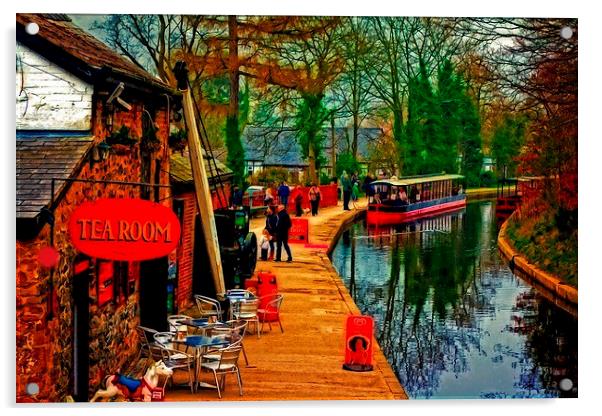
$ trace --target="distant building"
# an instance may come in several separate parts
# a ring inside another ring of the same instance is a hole
[[[276,132],[270,129],[264,128],[248,127],[244,132],[242,138],[245,154],[246,173],[250,175],[271,167],[277,167],[287,169],[293,178],[302,181],[307,173],[308,165],[298,141],[295,131],[287,130]],[[383,134],[379,128],[359,128],[357,156],[363,173],[367,173],[371,144]],[[324,137],[322,155],[324,162],[321,167],[321,171],[329,176],[333,176],[332,157],[332,129],[324,127],[323,132]],[[353,132],[351,128],[335,128],[336,156],[345,153],[351,153],[351,143]]]
[[[495,170],[495,163],[493,158],[489,157],[483,157],[482,171],[486,172]]]
[[[383,131],[379,128],[360,128],[358,132],[357,157],[360,167],[360,175],[367,175],[370,162],[370,153],[372,149],[376,144],[377,140],[382,137]],[[337,161],[339,155],[347,153],[351,154],[352,152],[353,127],[347,128],[335,128],[336,156]],[[324,173],[330,176],[336,176],[332,164],[332,129],[325,129],[326,138],[323,151],[327,162],[321,167]],[[374,166],[372,170],[378,170],[379,166]]]
[[[296,138],[296,132],[290,131],[275,132],[269,129],[249,127],[243,132],[242,139],[243,145],[245,152],[245,158],[246,172],[248,175],[255,174],[264,169],[272,167],[277,167],[287,169],[292,176],[302,182],[308,167],[307,161],[303,159],[302,150]]]

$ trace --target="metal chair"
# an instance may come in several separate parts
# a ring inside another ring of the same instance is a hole
[[[242,352],[247,366],[249,365],[248,358],[245,351],[243,341],[248,324],[248,322],[243,320],[232,320],[226,322],[224,326],[215,327],[211,329],[211,335],[216,336],[223,335],[230,342],[230,346],[236,346],[240,345],[242,348]],[[212,350],[203,355],[203,359],[214,360],[219,359],[219,355],[217,355],[215,350]]]
[[[242,382],[237,362],[242,348],[239,344],[238,346],[231,346],[215,351],[219,355],[219,359],[214,361],[206,361],[201,364],[201,370],[213,373],[217,388],[218,396],[221,400],[221,392],[225,390],[225,379],[227,374],[234,373],[236,374],[239,388],[239,392],[241,396],[243,395]],[[220,379],[217,378],[219,374]]]
[[[174,373],[171,380],[172,384],[175,377],[176,371],[185,371],[188,375],[188,384],[190,387],[192,393],[194,393],[194,386],[195,380],[194,367],[196,359],[193,355],[185,352],[170,348],[160,344],[152,345],[153,354],[161,353],[161,358],[166,366],[171,369]]]
[[[141,345],[140,352],[140,357],[151,357],[150,345],[154,340],[154,334],[158,332],[154,329],[142,326],[137,326],[136,330],[138,334]]]
[[[272,328],[271,324],[273,316],[277,319],[273,322],[277,322],[279,325],[282,333],[284,332],[282,324],[280,318],[280,310],[283,300],[283,294],[272,294],[260,298],[260,304],[264,302],[261,301],[264,300],[269,299],[263,308],[258,309],[257,313],[261,322],[261,332],[263,331],[263,327],[265,322],[267,322],[271,332]]]
[[[177,333],[178,329],[182,325],[177,322],[179,321],[192,319],[193,318],[187,315],[169,315],[167,319],[169,327],[169,331],[172,332]],[[188,329],[186,326],[186,331],[188,331]]]
[[[200,295],[194,295],[195,300],[197,308],[199,312],[201,318],[207,317],[211,317],[215,316],[219,322],[223,317],[223,313],[220,302],[215,299],[208,297]]]
[[[169,345],[173,340],[176,336],[176,334],[172,332],[158,332],[154,334],[153,335],[154,341],[158,344],[162,345],[163,346],[169,346]]]
[[[243,320],[249,322],[247,323],[253,322],[255,326],[255,330],[259,339],[260,337],[259,320],[258,313],[259,299],[255,298],[256,299],[244,300],[240,301],[232,304],[232,317],[237,320]]]
[[[227,291],[227,296],[239,296],[245,298],[251,298],[255,297],[255,293],[253,291],[246,289],[231,289]]]

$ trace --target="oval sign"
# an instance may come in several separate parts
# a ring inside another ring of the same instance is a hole
[[[114,199],[104,198],[91,202],[87,202],[79,205],[72,215],[69,222],[69,234],[76,249],[89,256],[104,259],[120,261],[136,261],[147,260],[166,256],[175,249],[179,242],[181,230],[178,218],[170,208],[150,201],[139,199]]]

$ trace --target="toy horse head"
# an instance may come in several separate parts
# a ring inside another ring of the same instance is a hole
[[[167,367],[164,362],[161,360],[152,364],[150,368],[152,372],[151,371],[151,375],[168,376],[174,375],[173,374],[173,370]]]

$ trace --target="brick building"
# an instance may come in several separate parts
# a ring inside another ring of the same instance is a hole
[[[170,173],[173,196],[173,207],[180,219],[182,226],[181,244],[177,251],[177,262],[173,282],[170,287],[174,298],[172,311],[187,309],[192,303],[194,294],[205,293],[212,290],[206,285],[213,285],[206,272],[209,266],[202,260],[206,255],[206,249],[204,243],[189,156],[187,152],[173,153],[170,158]],[[224,208],[228,206],[231,192],[232,171],[216,159],[212,161],[205,154],[205,167],[212,193],[213,209]]]
[[[171,207],[172,201],[169,186],[169,109],[174,93],[168,86],[119,55],[98,40],[73,25],[67,16],[17,14],[16,126],[17,171],[16,312],[16,398],[17,402],[62,401],[69,396],[86,402],[107,374],[127,367],[136,358],[139,348],[135,327],[140,323],[160,329],[165,323],[169,260],[165,258],[140,262],[116,262],[86,257],[75,250],[68,236],[67,226],[71,213],[81,203],[102,198],[143,198]],[[38,260],[39,250],[52,245],[60,255],[58,263],[51,269],[43,267]],[[39,25],[39,32],[31,36],[24,28],[29,22]],[[105,181],[113,181],[152,184],[148,186],[109,184]],[[96,182],[68,182],[65,178],[91,180]]]

